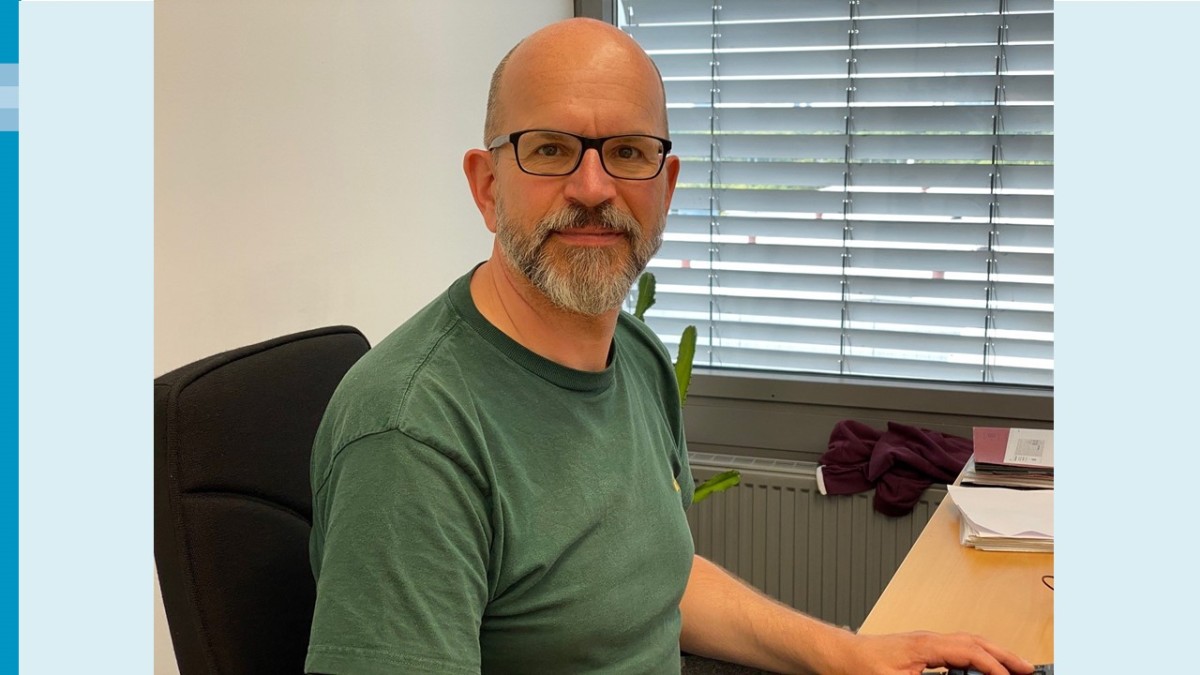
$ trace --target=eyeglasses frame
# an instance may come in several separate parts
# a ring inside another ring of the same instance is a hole
[[[648,134],[629,133],[597,138],[589,137],[557,130],[536,128],[522,130],[499,136],[491,140],[487,146],[487,150],[496,151],[506,144],[512,145],[516,162],[521,171],[530,175],[549,177],[559,177],[573,174],[580,166],[584,156],[589,149],[594,149],[605,172],[615,179],[636,181],[651,180],[659,176],[665,164],[666,158],[672,147],[671,140]],[[532,132],[547,132],[572,137],[580,141],[582,148],[574,166],[568,171],[554,174],[536,173],[527,170],[522,164],[516,150],[518,141],[521,136]],[[632,178],[615,175],[608,169],[601,151],[604,143],[610,140],[632,136],[651,138],[663,144],[658,168],[653,175],[642,178]]]

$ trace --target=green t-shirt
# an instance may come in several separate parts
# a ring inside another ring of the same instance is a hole
[[[671,363],[664,347],[640,321],[621,314],[606,370],[586,373],[561,366],[524,349],[481,317],[469,294],[469,273],[363,357],[349,372],[334,395],[316,437],[312,458],[313,519],[309,556],[317,579],[317,598],[306,669],[318,673],[679,673],[679,604],[691,566],[693,547],[684,512],[694,489],[687,462],[681,412]]]

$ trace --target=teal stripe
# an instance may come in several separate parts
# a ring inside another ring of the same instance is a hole
[[[9,106],[7,97],[0,98],[0,178],[0,280],[0,353],[4,354],[0,362],[0,425],[4,439],[0,444],[0,608],[0,673],[18,673],[19,625],[19,428],[18,405],[19,395],[18,298],[19,280],[18,165],[17,102],[18,66],[18,1],[9,1],[0,5],[0,87],[13,89]]]
[[[7,64],[14,64],[18,62],[18,14],[19,2],[11,0],[0,4],[0,63]]]

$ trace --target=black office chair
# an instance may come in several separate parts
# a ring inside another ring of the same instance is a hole
[[[315,599],[315,587],[306,549],[311,523],[310,455],[313,438],[330,397],[344,374],[370,347],[366,339],[356,328],[341,326],[306,331],[218,354],[155,378],[155,557],[165,610],[181,675],[302,673]]]

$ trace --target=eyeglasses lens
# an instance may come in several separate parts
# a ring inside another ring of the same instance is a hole
[[[523,170],[533,174],[550,176],[570,174],[579,164],[583,146],[579,139],[569,135],[548,131],[532,131],[520,136],[516,149],[517,157]],[[653,177],[660,169],[663,159],[662,145],[655,137],[632,135],[607,139],[601,149],[602,162],[606,170],[616,178],[643,179]]]

